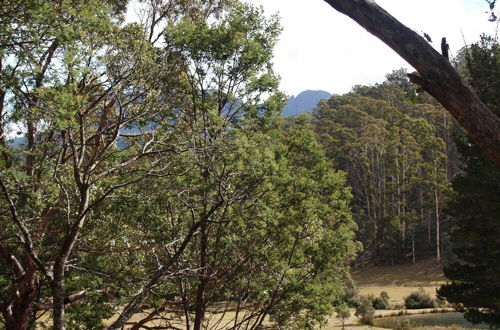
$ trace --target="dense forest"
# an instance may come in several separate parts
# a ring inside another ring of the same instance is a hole
[[[433,255],[439,263],[448,248],[449,221],[442,211],[450,192],[450,181],[458,172],[457,153],[452,138],[453,132],[458,132],[458,128],[451,116],[427,94],[418,92],[416,87],[409,82],[405,70],[399,70],[387,75],[387,82],[373,86],[355,86],[352,92],[341,96],[336,96],[320,103],[313,114],[311,124],[326,151],[328,157],[334,161],[336,167],[348,173],[348,181],[354,194],[353,209],[358,225],[357,236],[365,248],[354,265],[362,267],[368,262],[393,264],[403,262],[409,257],[413,263],[420,257]]]
[[[80,0],[58,1],[8,1],[0,10],[0,324],[9,330],[41,327],[91,329],[139,329],[154,320],[164,328],[211,329],[259,329],[265,325],[290,329],[311,329],[322,324],[345,299],[344,287],[353,287],[349,269],[374,264],[412,263],[430,257],[450,263],[446,273],[452,282],[439,292],[475,320],[498,324],[498,259],[499,169],[487,159],[440,104],[412,83],[403,69],[388,74],[385,82],[371,86],[355,86],[350,93],[321,101],[311,114],[282,118],[287,97],[279,89],[279,78],[272,70],[272,55],[281,30],[277,16],[265,17],[262,9],[234,0],[205,1],[188,0],[142,2],[138,23],[124,23],[128,0]],[[487,105],[498,112],[500,58],[498,40],[484,36],[481,42],[463,50],[453,63]],[[473,297],[464,296],[464,286],[482,290]]]

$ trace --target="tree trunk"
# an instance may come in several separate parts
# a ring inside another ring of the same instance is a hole
[[[0,302],[0,312],[3,317],[3,324],[7,330],[22,330],[30,328],[35,304],[36,296],[40,288],[40,281],[37,275],[37,268],[27,252],[19,259],[10,251],[6,245],[0,242],[0,255],[12,271],[13,284],[9,294],[4,296]],[[23,261],[23,264],[19,261]]]
[[[431,218],[430,211],[429,209],[427,220],[427,226],[428,242],[430,247],[432,240],[431,229],[432,225],[431,224]]]
[[[440,244],[440,223],[439,216],[440,218],[439,209],[439,198],[437,188],[434,190],[435,202],[435,210],[436,230],[436,261],[439,262],[441,261]]]
[[[90,187],[86,184],[79,184],[80,196],[80,200],[78,212],[78,216],[63,244],[53,267],[53,279],[51,285],[53,300],[53,330],[65,330],[65,321],[64,317],[65,311],[65,285],[64,280],[66,263],[78,238],[86,218],[86,214],[89,203],[89,193]]]
[[[6,330],[25,330],[30,328],[34,309],[34,305],[37,291],[39,287],[39,282],[33,271],[28,271],[24,276],[12,289],[12,293],[5,301],[0,304],[1,314],[3,317],[4,325]]]
[[[64,298],[65,294],[64,277],[64,269],[65,263],[58,261],[54,266],[54,278],[51,284],[52,295],[53,299],[53,330],[65,330],[65,317]]]
[[[413,232],[411,236],[412,242],[412,263],[414,264],[416,263],[415,248],[415,239],[414,234]]]
[[[201,330],[204,316],[205,308],[205,301],[204,296],[206,287],[208,283],[208,266],[207,262],[208,240],[208,226],[207,219],[204,219],[201,225],[200,230],[200,249],[199,280],[200,282],[197,289],[196,303],[195,308],[194,330]]]
[[[372,0],[325,0],[330,6],[351,18],[390,47],[416,69],[420,75],[409,75],[412,82],[416,83],[433,96],[451,113],[468,133],[470,137],[488,156],[500,168],[500,120],[463,81],[447,59],[439,53],[421,37],[416,33],[402,24]]]

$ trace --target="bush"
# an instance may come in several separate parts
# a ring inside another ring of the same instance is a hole
[[[379,297],[373,298],[372,303],[373,307],[378,310],[385,310],[390,309],[389,298],[388,292],[382,291]]]
[[[436,307],[435,301],[431,298],[429,294],[427,293],[422,289],[420,290],[412,293],[408,296],[404,298],[405,303],[405,307],[408,309],[413,309],[432,308]]]
[[[350,287],[344,288],[344,296],[343,301],[346,302],[348,306],[354,308],[358,307],[359,303],[359,293],[357,288],[349,286]]]
[[[355,316],[359,317],[362,324],[371,324],[372,322],[373,317],[375,313],[375,309],[373,308],[372,301],[368,296],[361,296],[361,298],[358,307],[357,307],[355,312]]]
[[[344,302],[341,303],[341,304],[335,307],[336,316],[340,321],[342,325],[342,329],[346,328],[345,327],[345,321],[350,317],[350,313],[348,305]]]

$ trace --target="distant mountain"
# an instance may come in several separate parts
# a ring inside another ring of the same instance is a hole
[[[304,112],[312,112],[313,108],[317,106],[317,105],[321,99],[328,99],[333,95],[328,92],[320,90],[306,90],[295,96],[290,97],[287,104],[284,109],[284,117],[292,116],[300,114]]]
[[[27,144],[27,139],[24,137],[15,137],[17,138],[8,139],[7,142],[10,147],[14,147],[16,148],[24,146]]]

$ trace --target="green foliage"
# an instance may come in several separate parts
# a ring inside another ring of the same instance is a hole
[[[394,264],[405,260],[405,256],[415,254],[430,254],[437,250],[432,249],[445,235],[437,235],[436,228],[442,217],[439,213],[449,193],[448,178],[454,170],[450,133],[451,128],[450,119],[443,109],[428,97],[416,96],[416,88],[409,81],[403,69],[388,75],[386,82],[373,86],[355,86],[350,94],[334,97],[320,103],[313,114],[313,125],[328,157],[334,161],[335,167],[348,172],[348,183],[353,189],[353,208],[358,226],[357,237],[363,244],[364,248],[356,264],[362,266],[367,262]],[[409,102],[408,97],[415,97],[414,102]],[[445,233],[448,228],[439,228]]]
[[[500,169],[487,159],[483,152],[464,136],[457,142],[464,164],[463,173],[453,181],[453,187],[456,192],[446,212],[455,219],[451,238],[452,250],[457,260],[445,268],[445,276],[452,281],[441,287],[438,292],[440,296],[456,306],[458,310],[465,312],[466,319],[474,323],[485,323],[492,327],[500,327],[500,266],[498,262],[500,255],[500,217]],[[496,114],[500,115],[499,99],[500,95],[500,87],[498,83],[498,75],[500,71],[500,45],[497,39],[483,36],[480,42],[465,50],[465,57],[467,72],[466,77],[481,98]]]
[[[356,307],[355,316],[359,317],[360,319],[361,324],[371,324],[372,322],[373,317],[375,313],[375,309],[372,304],[370,297],[366,296],[361,296],[361,298],[358,306]]]
[[[351,316],[350,312],[349,307],[346,303],[342,303],[335,307],[336,318],[339,319],[342,324],[342,328],[344,329],[345,320],[349,318]]]
[[[265,18],[262,9],[236,1],[171,0],[140,4],[149,20],[137,23],[124,24],[125,0],[62,1],[56,6],[50,1],[8,1],[0,10],[3,16],[0,25],[0,111],[1,249],[0,266],[1,311],[8,328],[32,322],[36,305],[50,309],[57,297],[66,317],[58,327],[97,329],[136,299],[142,299],[126,318],[153,317],[172,304],[179,309],[161,326],[172,327],[198,319],[203,327],[216,323],[206,309],[239,306],[234,322],[248,327],[268,317],[278,326],[309,330],[324,322],[342,297],[342,284],[349,280],[349,261],[355,253],[354,228],[350,207],[351,195],[344,172],[333,170],[312,130],[301,122],[282,126],[281,111],[286,97],[277,90],[278,81],[271,64],[273,49],[281,29],[277,17]],[[15,144],[6,140],[11,128],[19,126],[21,143]],[[25,305],[14,304],[20,297]]]
[[[343,302],[347,304],[349,307],[354,308],[358,306],[359,300],[359,292],[357,288],[353,285],[345,285],[344,288]]]
[[[427,293],[422,289],[421,290],[414,292],[413,292],[408,296],[404,298],[405,306],[405,308],[410,309],[415,309],[432,308],[436,307],[436,305],[434,299]]]
[[[373,307],[378,310],[386,310],[390,309],[389,298],[388,292],[382,291],[379,297],[375,297],[372,302]]]

